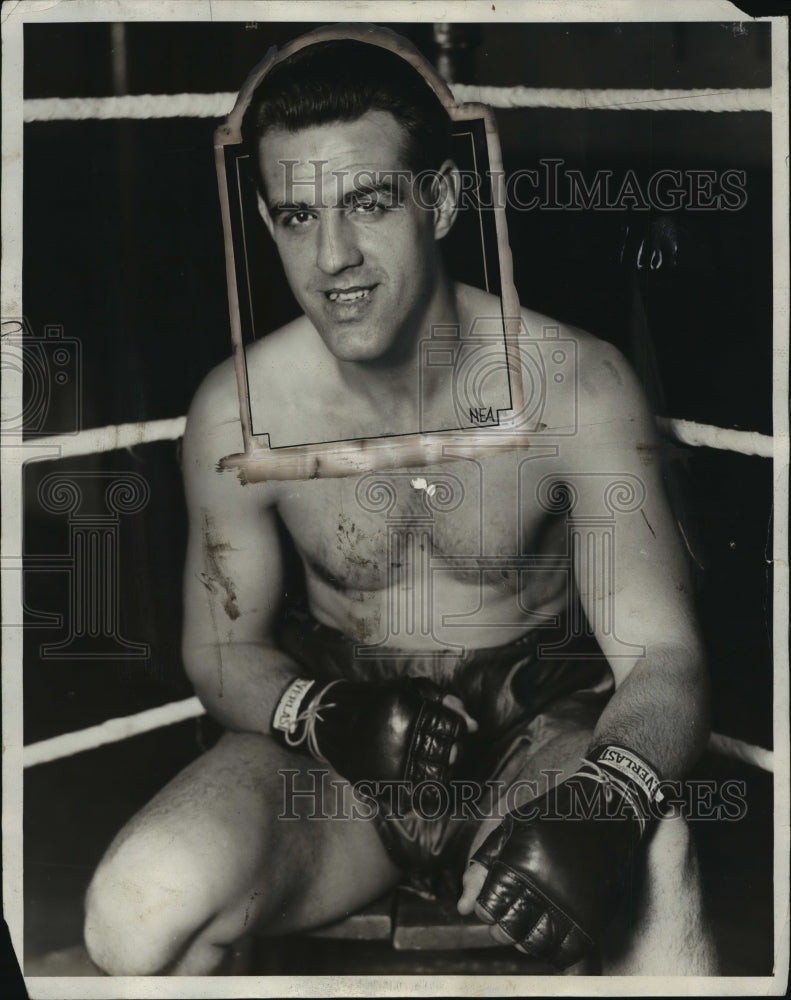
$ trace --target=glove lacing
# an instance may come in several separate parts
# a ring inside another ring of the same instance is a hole
[[[309,704],[305,709],[298,714],[295,720],[295,727],[304,722],[301,734],[295,739],[289,731],[284,734],[285,742],[291,747],[299,747],[305,742],[310,755],[323,763],[330,763],[320,750],[316,735],[316,723],[325,720],[321,713],[321,709],[331,709],[337,707],[337,702],[322,702],[328,691],[335,685],[343,682],[340,678],[328,683]]]
[[[582,758],[583,769],[589,767],[590,771],[582,769],[577,772],[577,776],[588,778],[604,786],[607,803],[612,800],[613,791],[618,791],[631,808],[640,826],[640,837],[644,833],[646,822],[645,812],[640,799],[631,785],[624,780],[619,778],[601,766],[597,762]]]

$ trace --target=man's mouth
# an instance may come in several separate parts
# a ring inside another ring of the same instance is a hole
[[[369,286],[367,287],[359,286],[347,289],[331,289],[325,292],[326,297],[332,302],[342,304],[355,302],[367,298],[375,286]]]

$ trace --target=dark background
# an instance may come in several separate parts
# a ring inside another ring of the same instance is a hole
[[[771,434],[771,126],[769,114],[529,110],[496,111],[507,173],[555,156],[590,178],[599,168],[620,178],[630,168],[643,180],[663,168],[746,171],[747,203],[737,212],[581,212],[538,210],[508,214],[515,282],[523,305],[584,327],[621,348],[639,371],[656,413]],[[34,123],[25,127],[24,222],[24,309],[34,334],[55,323],[80,346],[81,427],[181,416],[205,373],[231,353],[224,257],[210,118]],[[120,634],[150,647],[148,659],[47,660],[40,646],[64,638],[62,629],[41,629],[30,616],[25,636],[25,741],[29,743],[191,695],[180,661],[181,585],[186,523],[176,443],[157,443],[90,457],[29,466],[25,474],[25,552],[32,557],[66,553],[67,518],[45,512],[37,499],[38,483],[52,471],[134,472],[147,480],[152,497],[142,512],[120,518]],[[668,487],[692,550],[699,604],[711,661],[714,729],[771,747],[771,461],[667,443]],[[191,722],[27,772],[25,802],[26,924],[31,955],[77,943],[80,895],[112,834],[149,796],[214,737],[210,722]],[[626,24],[486,25],[471,33],[459,80],[468,83],[557,87],[770,87],[770,26],[763,24]],[[126,81],[115,77],[110,24],[25,26],[25,97],[235,91],[271,44],[281,44],[312,25],[128,24],[124,26]],[[733,832],[704,831],[711,887],[721,884],[739,836],[761,851],[764,868],[727,872],[732,888],[752,898],[746,945],[734,956],[726,928],[719,939],[738,973],[767,974],[771,964],[771,840],[768,780],[749,771],[756,793],[749,820]],[[35,572],[32,561],[24,586],[29,611],[65,614],[69,595],[65,573]],[[677,265],[654,272],[637,268],[637,247],[658,225],[670,225],[678,240]],[[272,329],[293,316],[295,307],[272,251],[260,288],[272,304],[267,320]],[[34,431],[74,431],[72,388],[61,387]],[[432,26],[392,25],[435,59]]]

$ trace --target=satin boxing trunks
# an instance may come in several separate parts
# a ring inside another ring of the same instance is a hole
[[[563,641],[564,629],[536,629],[504,646],[472,649],[451,656],[444,650],[414,656],[388,647],[363,647],[339,631],[320,623],[304,610],[290,609],[286,614],[278,645],[300,665],[301,672],[320,681],[343,679],[379,683],[402,676],[425,676],[461,699],[468,712],[479,724],[478,732],[466,737],[466,771],[460,777],[474,779],[491,799],[493,783],[499,780],[507,786],[518,773],[525,760],[561,733],[592,731],[614,688],[613,675],[606,660],[591,636]],[[386,815],[387,810],[379,810],[375,818],[379,835],[392,861],[412,878],[414,888],[430,884],[431,874],[441,867],[462,871],[479,818],[460,823],[450,821],[450,809],[434,820],[413,814]],[[491,800],[477,810],[487,815]]]

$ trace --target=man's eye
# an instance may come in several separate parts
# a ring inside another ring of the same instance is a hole
[[[303,226],[309,223],[313,219],[313,215],[310,211],[302,210],[293,213],[286,217],[284,221],[285,225],[292,228],[295,228]]]
[[[349,205],[350,209],[356,213],[364,215],[372,215],[388,211],[396,206],[397,201],[394,195],[385,191],[381,191],[376,193],[364,194],[366,193],[359,194],[350,201]]]
[[[355,200],[352,206],[355,211],[364,214],[372,214],[379,209],[384,207],[374,198],[361,198]]]

